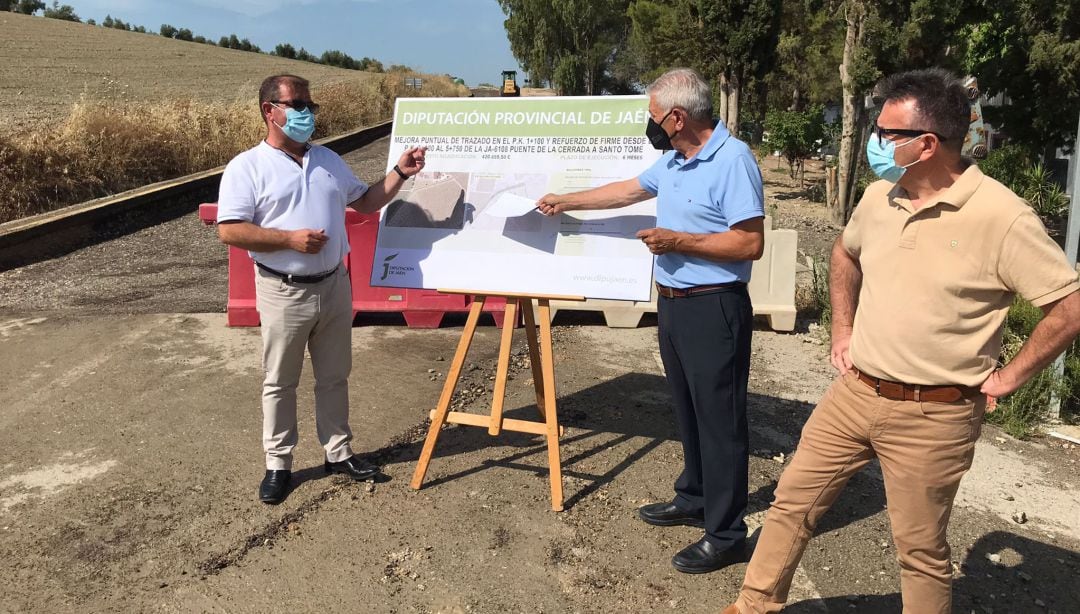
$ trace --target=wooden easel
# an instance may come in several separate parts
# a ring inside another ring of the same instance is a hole
[[[554,370],[552,348],[550,300],[584,301],[584,297],[524,294],[496,294],[462,290],[438,290],[443,293],[474,295],[467,320],[436,409],[431,412],[431,423],[410,487],[421,489],[441,428],[447,423],[484,427],[494,436],[505,430],[546,436],[553,511],[563,511],[562,479],[559,440],[562,430],[557,421]],[[461,372],[486,300],[492,296],[505,298],[506,302],[491,412],[489,416],[449,410],[451,399],[459,381]],[[539,422],[506,418],[502,416],[513,334],[519,308],[523,313],[536,397],[536,404],[543,421]],[[539,320],[539,339],[533,308],[533,300],[537,301]]]

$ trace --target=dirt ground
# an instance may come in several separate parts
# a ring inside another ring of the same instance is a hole
[[[83,95],[119,101],[151,101],[192,98],[215,101],[251,100],[263,76],[280,72],[299,73],[320,86],[339,81],[370,79],[371,74],[213,46],[40,17],[34,17],[2,11],[0,15],[0,103],[7,111],[0,115],[0,135],[17,132],[43,121],[52,121],[66,116],[68,108]],[[159,24],[142,24],[156,33]]]
[[[313,426],[310,369],[301,388],[301,438],[296,460],[296,485],[284,504],[266,507],[254,497],[261,474],[259,331],[225,327],[225,250],[193,214],[52,260],[0,273],[0,543],[0,612],[316,612],[431,613],[717,611],[736,595],[744,565],[697,577],[680,574],[670,566],[670,555],[701,536],[693,528],[651,528],[635,518],[638,505],[668,499],[682,459],[656,348],[655,318],[636,329],[607,329],[597,315],[559,312],[554,341],[567,510],[551,513],[543,440],[510,433],[492,439],[481,429],[457,427],[444,430],[423,490],[407,487],[460,330],[460,316],[436,330],[410,330],[397,315],[361,315],[353,330],[354,367],[350,390],[356,449],[382,462],[390,481],[366,486],[324,476]],[[1080,613],[1080,450],[1046,440],[1020,442],[985,426],[973,468],[962,485],[950,530],[955,572],[956,613]],[[789,612],[900,612],[899,583],[880,474],[873,466],[856,477],[821,524],[797,573]],[[752,436],[749,524],[758,526],[808,413],[833,378],[820,332],[805,318],[791,335],[755,329],[749,410]],[[798,199],[781,174],[765,172],[777,226],[797,228],[805,255],[823,254],[835,234],[821,208]],[[476,411],[489,404],[498,331],[483,327],[468,361],[461,400]],[[506,416],[529,418],[535,415],[520,336]],[[384,168],[386,141],[348,157],[362,178],[374,180]]]

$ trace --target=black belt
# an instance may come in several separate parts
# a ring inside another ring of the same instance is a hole
[[[299,275],[284,273],[271,268],[260,263],[256,262],[257,267],[289,283],[310,284],[320,282],[335,274],[340,266],[340,264],[331,270],[324,273],[309,275]]]
[[[656,283],[656,288],[659,295],[668,298],[685,298],[703,294],[707,294],[733,288],[745,287],[746,283],[737,281],[724,283],[693,286],[686,288],[675,288],[666,286]]]

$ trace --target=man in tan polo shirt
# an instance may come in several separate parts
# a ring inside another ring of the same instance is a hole
[[[884,104],[866,148],[869,164],[883,180],[870,185],[831,254],[832,363],[841,372],[807,421],[796,454],[780,480],[736,604],[727,607],[722,614],[754,614],[782,610],[793,575],[814,528],[851,476],[875,457],[880,461],[898,561],[905,614],[946,614],[951,612],[951,568],[946,533],[953,501],[961,479],[970,466],[987,403],[1015,391],[1062,352],[1080,332],[1080,296],[1077,275],[1030,206],[960,155],[971,114],[963,86],[944,70],[932,69],[894,75],[883,84]],[[997,369],[1004,319],[1016,294],[1042,308],[1044,317],[1016,357]]]

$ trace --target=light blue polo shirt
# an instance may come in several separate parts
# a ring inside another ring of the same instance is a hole
[[[299,164],[287,154],[264,142],[240,154],[227,164],[221,180],[218,201],[218,222],[233,221],[251,222],[261,227],[283,230],[323,229],[329,239],[318,254],[306,254],[287,249],[265,252],[248,252],[255,261],[280,272],[298,275],[313,275],[326,272],[339,265],[350,249],[345,224],[345,209],[348,204],[363,196],[369,186],[356,178],[350,167],[334,151],[319,145],[311,145]]]
[[[761,174],[755,158],[746,144],[731,136],[725,126],[718,122],[714,127],[712,135],[695,157],[688,160],[676,151],[669,151],[637,178],[641,187],[657,196],[657,227],[697,234],[723,233],[740,222],[764,215],[764,200]],[[675,288],[740,281],[749,282],[752,261],[723,262],[670,252],[657,256],[655,264],[655,282]]]

